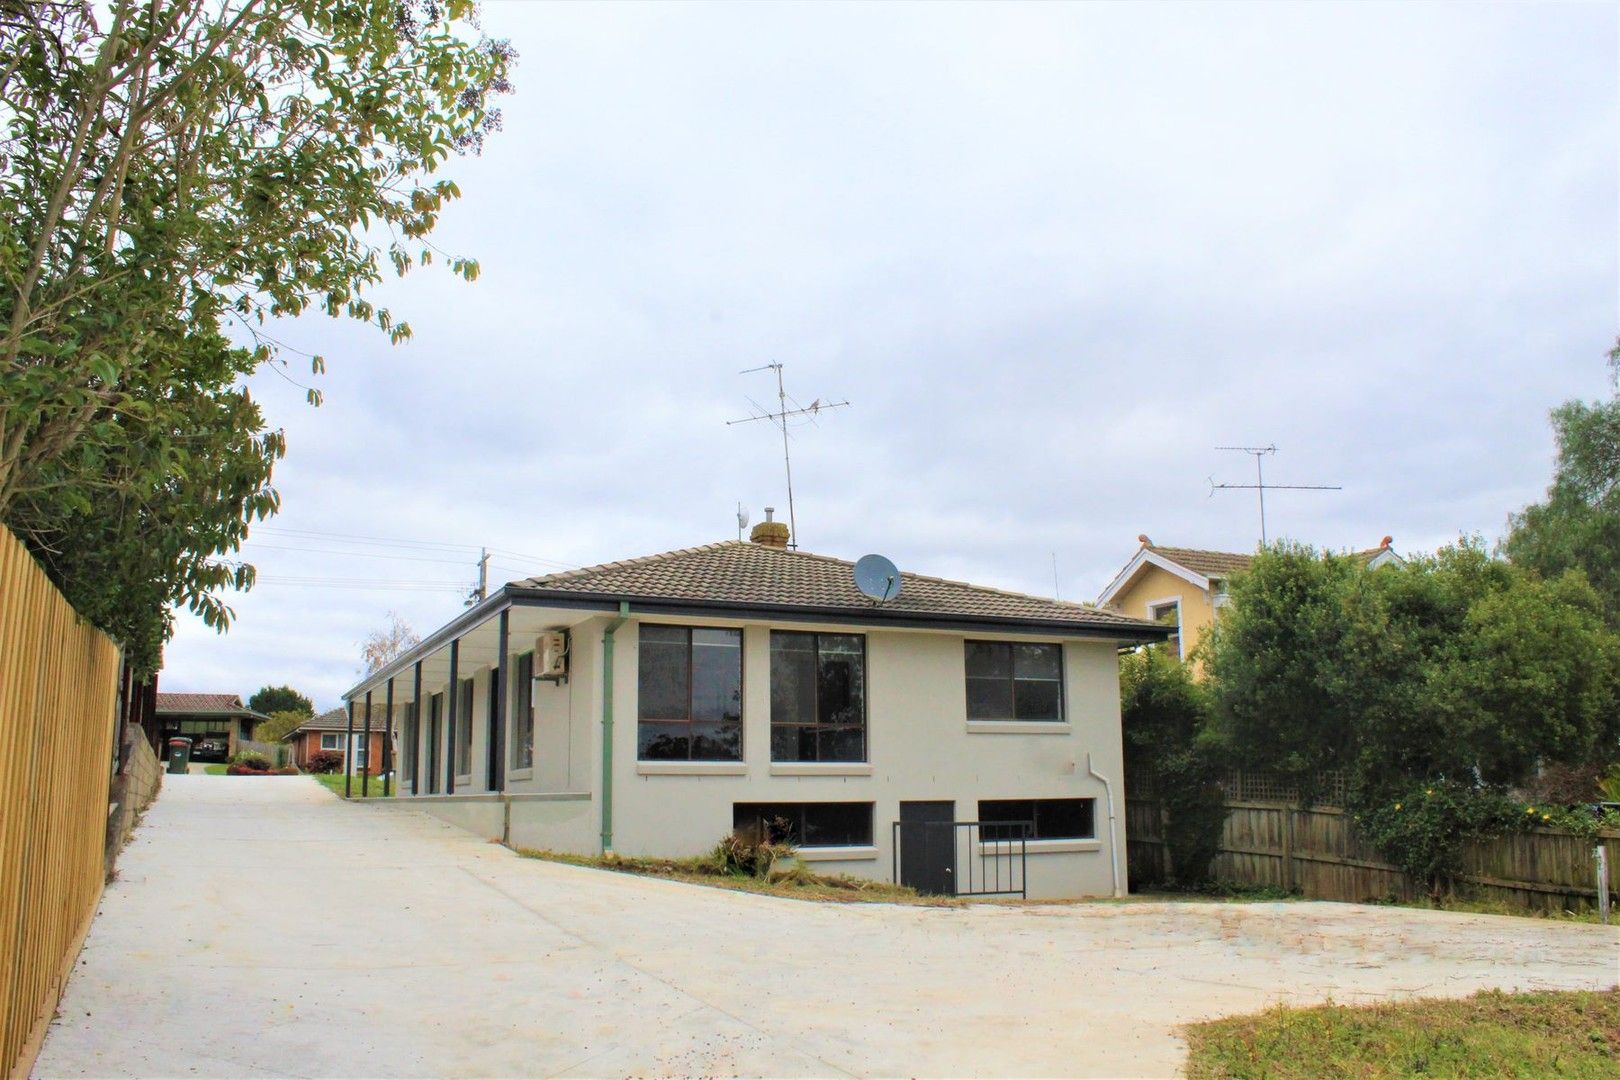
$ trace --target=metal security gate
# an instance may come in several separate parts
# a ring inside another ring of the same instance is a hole
[[[893,880],[925,894],[963,897],[1015,895],[1026,898],[1027,843],[1033,831],[1033,822],[962,822],[938,819],[930,810],[941,804],[901,804],[901,820],[892,823]]]

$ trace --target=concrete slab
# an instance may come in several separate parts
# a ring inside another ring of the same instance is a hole
[[[602,1076],[655,1075],[1172,1076],[1183,1058],[1178,1025],[1282,1002],[1360,1001],[1407,995],[1462,995],[1480,988],[1604,988],[1620,982],[1620,928],[1334,904],[1137,904],[939,909],[779,900],[526,860],[419,813],[341,802],[310,779],[178,776],[167,781],[123,857],[35,1071],[38,1076]]]

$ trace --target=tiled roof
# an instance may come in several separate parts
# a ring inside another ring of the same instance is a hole
[[[1252,562],[1253,555],[1217,551],[1148,545],[1148,550],[1197,574],[1207,577],[1219,578],[1248,568]]]
[[[516,588],[617,598],[724,604],[869,616],[878,615],[940,622],[983,620],[1073,628],[1093,632],[1118,628],[1131,636],[1142,630],[1161,631],[1160,627],[1087,605],[1042,598],[911,573],[902,573],[899,597],[879,604],[862,594],[853,583],[852,563],[836,558],[741,541],[728,541],[547,575],[512,583]]]
[[[263,717],[258,713],[245,707],[238,695],[218,693],[173,693],[159,692],[156,696],[156,712],[162,714],[233,715],[249,717]]]

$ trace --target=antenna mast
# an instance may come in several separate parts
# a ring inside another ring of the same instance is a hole
[[[807,407],[788,409],[783,374],[783,365],[780,361],[739,372],[745,374],[769,370],[774,371],[778,385],[778,409],[775,413],[762,409],[753,416],[727,421],[728,426],[764,420],[769,420],[781,428],[790,518],[790,530],[789,547],[798,548],[798,535],[794,502],[788,430],[788,418],[793,417],[809,417],[812,421],[821,410],[847,407],[850,403],[846,400],[833,402],[816,399]]]
[[[1218,490],[1256,490],[1258,495],[1261,545],[1266,546],[1267,534],[1265,516],[1265,490],[1343,490],[1341,485],[1316,485],[1266,484],[1263,477],[1263,457],[1277,452],[1277,447],[1273,444],[1263,447],[1241,446],[1216,446],[1216,450],[1244,452],[1254,457],[1257,471],[1257,482],[1253,484],[1242,484],[1216,483],[1210,477],[1211,497]]]

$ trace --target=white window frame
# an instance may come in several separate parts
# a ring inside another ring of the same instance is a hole
[[[342,752],[344,748],[344,732],[321,732],[320,737],[320,751],[335,751]],[[333,740],[332,744],[327,743],[329,739]]]
[[[369,766],[369,746],[364,732],[356,732],[352,737],[352,748],[353,752],[351,756],[354,768],[358,770]]]
[[[1146,606],[1148,622],[1158,622],[1162,617],[1165,609],[1174,607],[1176,615],[1175,623],[1178,654],[1178,660],[1185,660],[1186,642],[1183,630],[1183,614],[1182,597],[1176,596],[1148,602]]]

